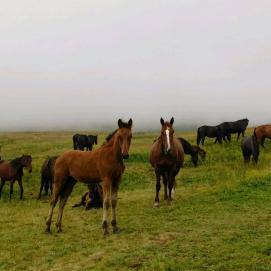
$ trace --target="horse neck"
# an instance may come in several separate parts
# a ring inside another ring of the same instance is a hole
[[[112,151],[112,156],[110,157],[113,157],[117,162],[121,162],[122,164],[123,160],[121,154],[121,150],[118,139],[117,133],[116,133],[105,146],[110,148],[111,153]]]
[[[21,163],[21,159],[19,158],[17,158],[11,161],[11,165],[16,172],[20,172],[18,171],[22,172],[23,168],[23,165]]]

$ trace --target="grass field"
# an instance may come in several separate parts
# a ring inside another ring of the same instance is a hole
[[[207,158],[197,168],[193,168],[190,157],[186,157],[184,167],[178,175],[174,202],[170,206],[161,199],[160,208],[154,208],[155,184],[154,174],[148,162],[148,154],[152,141],[158,134],[138,133],[134,135],[129,159],[126,163],[126,169],[120,191],[117,211],[119,225],[122,230],[117,236],[112,234],[103,239],[101,227],[102,209],[86,211],[82,208],[71,209],[71,205],[79,201],[86,188],[83,184],[77,184],[64,211],[63,224],[63,233],[57,234],[53,223],[51,235],[45,234],[45,221],[49,208],[49,198],[44,197],[39,202],[36,198],[39,190],[41,165],[46,156],[60,154],[72,147],[72,133],[64,132],[50,132],[46,133],[18,133],[0,134],[1,156],[7,160],[25,154],[31,154],[33,158],[33,174],[25,172],[23,184],[25,189],[24,200],[20,202],[17,183],[14,187],[14,194],[11,203],[8,198],[9,186],[5,185],[0,203],[0,270],[227,270],[271,270],[271,142],[266,141],[266,149],[261,149],[258,165],[244,166],[239,145],[233,136],[232,144],[214,145],[212,140],[206,140]],[[177,133],[185,137],[195,144],[195,133]],[[99,134],[99,143],[102,143],[106,134]],[[252,129],[246,133],[251,135]],[[55,213],[53,222],[57,219]]]

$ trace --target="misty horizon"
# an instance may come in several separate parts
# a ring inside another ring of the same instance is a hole
[[[111,3],[103,1],[65,0],[49,1],[38,3],[34,0],[18,1],[4,2],[1,8],[0,79],[0,132],[9,131],[92,130],[110,130],[116,128],[118,119],[133,119],[135,131],[160,130],[160,117],[166,119],[175,118],[175,126],[179,130],[193,130],[202,125],[216,125],[224,121],[233,121],[248,117],[250,127],[270,122],[270,96],[271,78],[269,74],[271,67],[270,55],[271,33],[267,27],[271,22],[271,2],[265,1],[261,4],[251,0],[243,1],[223,0],[219,2],[208,0],[203,2],[194,0],[168,1],[145,1],[129,2],[118,0]]]

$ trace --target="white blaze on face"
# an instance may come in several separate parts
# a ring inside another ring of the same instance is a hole
[[[170,145],[169,131],[169,128],[167,128],[165,132],[166,132],[167,142],[167,151],[169,151],[171,146]]]

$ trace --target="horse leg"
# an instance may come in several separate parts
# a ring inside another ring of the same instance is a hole
[[[38,198],[39,200],[41,197],[42,192],[44,185],[44,179],[42,176],[41,181],[40,190]]]
[[[265,137],[262,137],[261,141],[261,145],[264,149],[265,148],[264,145]]]
[[[110,194],[111,186],[111,179],[107,177],[103,179],[103,215],[103,219],[102,224],[103,234],[105,235],[109,234],[108,227],[108,214],[110,205],[110,201],[109,199],[111,192]]]
[[[117,198],[119,186],[120,180],[116,180],[112,183],[111,192],[111,199],[112,215],[112,219],[111,224],[113,228],[113,233],[117,233],[119,232],[119,228],[117,227],[116,210],[117,202]]]
[[[11,200],[11,197],[13,193],[13,185],[15,181],[16,180],[11,180],[10,183],[10,189],[9,200]]]
[[[20,179],[22,178],[18,179],[18,183],[20,188],[20,200],[24,199],[23,198],[23,191],[24,191],[22,183],[22,179]]]
[[[156,180],[156,194],[154,206],[157,207],[159,207],[159,193],[161,186],[160,182],[161,176],[160,172],[158,168],[155,168]]]
[[[237,139],[238,142],[241,132],[238,132]]]
[[[76,180],[73,178],[69,178],[66,183],[62,189],[59,194],[60,199],[59,206],[58,216],[56,226],[58,229],[58,233],[62,232],[62,227],[61,229],[62,224],[62,220],[63,212],[64,208],[71,193],[75,184],[76,184]]]
[[[54,186],[52,198],[51,200],[49,213],[46,222],[46,232],[50,233],[50,228],[52,220],[53,212],[56,205],[58,201],[60,191],[62,183],[62,178],[65,178],[63,177],[56,177],[54,180]]]
[[[165,172],[166,173],[162,174],[163,178],[164,190],[164,200],[168,200],[168,191],[167,187],[168,181],[168,174]]]
[[[204,145],[205,137],[206,136],[204,136],[201,141],[201,144]]]
[[[5,180],[1,179],[0,192],[0,197],[1,199],[1,195],[3,187],[5,183]]]

